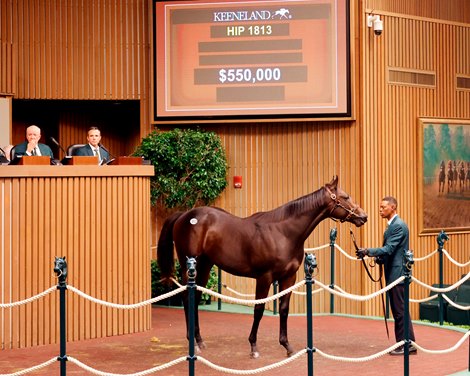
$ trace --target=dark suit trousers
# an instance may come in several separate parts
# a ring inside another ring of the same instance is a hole
[[[400,284],[389,290],[390,307],[395,321],[394,329],[395,327],[395,336],[397,343],[405,339],[404,320],[404,284]],[[415,341],[413,326],[410,317],[409,319],[409,338],[411,341]]]

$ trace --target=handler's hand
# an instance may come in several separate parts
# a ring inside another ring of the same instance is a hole
[[[368,250],[365,248],[361,248],[356,251],[356,255],[358,259],[361,259],[368,255]]]

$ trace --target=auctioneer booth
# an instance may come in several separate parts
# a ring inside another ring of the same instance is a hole
[[[14,166],[0,165],[0,303],[7,303],[21,301],[41,293],[58,283],[53,268],[54,256],[65,256],[68,263],[68,284],[95,298],[119,304],[137,303],[150,298],[150,177],[155,173],[152,165],[142,165],[142,160],[139,165],[85,165],[75,164],[60,166],[26,164]],[[151,326],[150,305],[133,310],[126,310],[109,308],[82,298],[67,290],[67,341],[118,335],[148,330]],[[59,342],[59,291],[55,291],[29,303],[14,307],[0,308],[0,335],[2,349],[26,347]]]

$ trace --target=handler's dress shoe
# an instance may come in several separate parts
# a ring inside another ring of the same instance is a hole
[[[404,355],[405,351],[404,346],[404,344],[396,349],[391,351],[390,354],[391,355]],[[413,345],[409,345],[409,355],[415,355],[417,354],[417,350]]]

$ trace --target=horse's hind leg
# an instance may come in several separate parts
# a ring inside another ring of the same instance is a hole
[[[200,335],[198,313],[198,303],[199,301],[197,297],[199,294],[199,299],[201,294],[198,290],[195,295],[194,311],[194,338],[195,342],[196,352],[200,352],[201,349],[205,348],[205,345]],[[188,341],[190,339],[189,316],[189,295],[187,290],[183,292],[183,297],[182,297],[185,314],[186,325],[187,331],[187,336]],[[183,279],[183,285],[186,285],[188,282]]]
[[[195,291],[194,314],[194,338],[196,346],[196,351],[199,352],[206,347],[201,335],[200,332],[198,309],[201,298],[202,293],[198,290]],[[203,257],[200,257],[197,261],[197,266],[196,281],[196,285],[205,287],[207,283],[212,265],[210,265],[205,262]],[[187,339],[189,340],[190,336],[189,327],[189,310],[188,291],[184,291],[183,297],[183,301],[185,313],[187,332]],[[187,284],[188,279],[186,273],[186,267],[182,265],[181,271],[182,273],[183,284]]]

